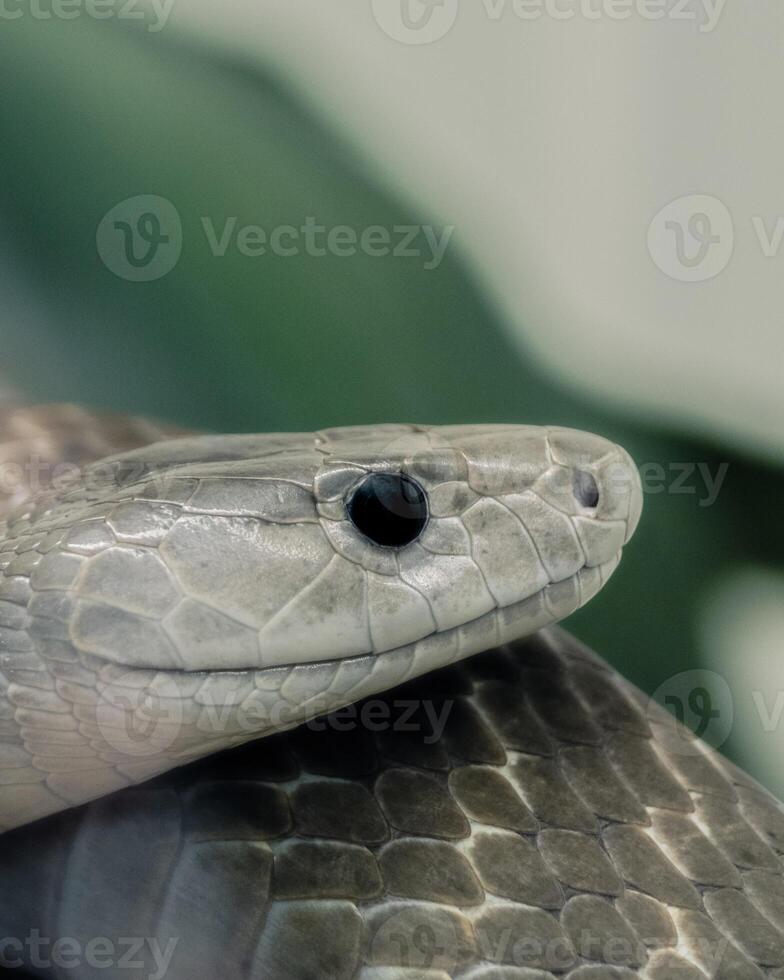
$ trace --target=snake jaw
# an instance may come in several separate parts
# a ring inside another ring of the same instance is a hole
[[[619,563],[617,556],[602,566],[582,568],[576,576],[550,585],[521,601],[444,632],[434,633],[417,642],[376,654],[278,667],[192,672],[125,668],[88,658],[87,663],[96,671],[96,699],[75,705],[81,729],[88,733],[97,757],[88,773],[51,774],[50,782],[60,792],[74,794],[73,803],[87,798],[84,794],[101,795],[128,782],[142,781],[174,767],[263,736],[283,732],[305,722],[328,715],[353,702],[385,692],[433,670],[450,666],[476,653],[517,640],[566,616],[592,597],[605,584]]]

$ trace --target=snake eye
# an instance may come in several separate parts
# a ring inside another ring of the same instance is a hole
[[[414,480],[401,474],[372,473],[367,476],[352,493],[346,504],[349,518],[357,529],[366,537],[376,544],[388,547],[402,547],[414,541],[421,533],[428,519],[427,497],[422,487]]]
[[[599,490],[594,477],[588,472],[579,470],[575,470],[573,478],[573,489],[574,495],[580,505],[586,508],[595,508],[599,501]]]

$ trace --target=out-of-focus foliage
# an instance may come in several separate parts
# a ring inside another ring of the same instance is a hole
[[[777,470],[626,420],[608,407],[588,403],[551,381],[510,342],[497,314],[454,248],[437,269],[424,269],[422,257],[243,256],[233,248],[216,258],[207,245],[201,219],[210,218],[218,229],[232,216],[242,225],[300,225],[311,214],[324,226],[408,225],[433,221],[382,190],[334,133],[315,122],[278,81],[248,64],[236,64],[167,34],[142,34],[85,19],[44,24],[26,18],[0,31],[0,141],[4,163],[0,183],[0,252],[6,300],[0,300],[4,377],[33,400],[70,400],[164,417],[185,424],[219,430],[291,430],[373,421],[499,421],[561,424],[598,431],[626,445],[638,462],[663,466],[664,489],[647,495],[642,523],[620,569],[601,597],[574,617],[570,625],[627,675],[651,692],[673,673],[699,665],[695,610],[715,576],[739,561],[774,563],[784,554],[784,524],[771,518],[781,501],[784,481]],[[124,199],[141,194],[158,194],[174,203],[183,221],[184,248],[175,270],[155,282],[128,282],[109,272],[96,250],[96,229],[107,212]],[[693,473],[677,493],[675,464],[703,463],[713,475],[727,461],[730,469],[712,506],[699,506],[707,491]],[[752,771],[756,760],[740,758]]]

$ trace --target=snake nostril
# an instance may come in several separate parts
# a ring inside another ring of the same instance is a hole
[[[401,474],[373,473],[365,477],[349,498],[346,505],[349,518],[357,529],[370,540],[376,544],[389,547],[403,547],[418,538],[427,523],[428,515],[427,496],[422,487],[414,480]]]
[[[600,493],[596,481],[592,474],[581,470],[575,470],[573,478],[573,490],[575,498],[581,506],[592,509],[598,505]]]

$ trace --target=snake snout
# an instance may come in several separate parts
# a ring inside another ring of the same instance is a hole
[[[603,437],[568,429],[552,428],[548,430],[548,441],[562,489],[558,506],[569,511],[586,554],[586,565],[593,566],[608,561],[630,540],[638,524],[642,508],[642,489],[638,470],[628,451]]]
[[[626,467],[627,480],[626,489],[628,500],[627,532],[624,544],[629,541],[638,526],[642,511],[643,501],[643,494],[640,474],[636,464],[628,452],[621,447],[618,447],[621,455],[621,465]]]

